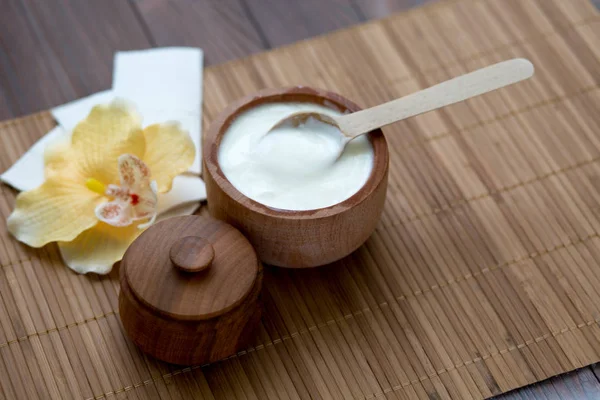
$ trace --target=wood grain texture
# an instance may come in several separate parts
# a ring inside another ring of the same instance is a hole
[[[505,90],[389,128],[390,166],[388,195],[380,223],[367,243],[346,259],[325,268],[298,270],[265,268],[264,315],[249,346],[226,360],[203,367],[181,368],[144,355],[125,335],[118,314],[118,267],[107,277],[77,276],[63,266],[55,246],[31,250],[10,239],[3,222],[14,205],[15,191],[0,185],[0,386],[0,395],[10,399],[197,398],[314,398],[483,399],[600,360],[598,321],[600,283],[597,276],[600,223],[598,184],[600,154],[597,81],[599,28],[597,14],[588,1],[534,0],[453,0],[205,71],[205,118],[207,123],[235,99],[264,87],[304,83],[339,92],[367,107],[467,71],[520,55],[544,66],[525,86]],[[54,124],[48,113],[0,124],[0,165],[5,168]],[[536,396],[554,398],[560,392],[536,386]]]
[[[123,325],[130,338],[145,351],[162,360],[177,364],[193,365],[213,362],[234,354],[249,341],[260,316],[260,308],[258,301],[262,284],[262,269],[254,250],[240,232],[222,222],[209,218],[194,216],[172,218],[158,223],[143,233],[128,249],[121,264],[121,293],[119,301],[119,309]],[[185,251],[189,256],[189,243],[196,235],[203,240],[191,242],[214,251],[210,268],[197,272],[183,271],[170,261],[174,258],[187,264],[189,257],[178,258],[174,251]]]
[[[407,10],[414,7],[420,6],[431,1],[432,0],[353,0],[355,3],[360,13],[367,19],[382,18],[398,12]]]
[[[184,320],[200,320],[209,319],[227,312],[241,303],[255,284],[259,266],[255,251],[244,236],[238,231],[223,222],[208,218],[193,216],[172,218],[161,222],[144,232],[128,249],[123,258],[122,266],[129,286],[134,294],[145,304],[157,312],[172,318]],[[172,260],[173,250],[182,250],[180,239],[187,239],[192,236],[198,236],[205,240],[214,251],[214,257],[209,268],[201,273],[187,273],[174,266]]]
[[[270,46],[275,47],[291,43],[355,24],[364,19],[357,10],[355,4],[350,0],[309,0],[297,1],[263,0],[244,0],[247,4],[250,14],[256,21]]]
[[[278,210],[263,205],[244,196],[226,179],[218,164],[218,151],[222,137],[233,120],[247,109],[269,102],[282,102],[299,101],[316,103],[329,107],[335,107],[339,112],[358,111],[358,106],[338,95],[305,87],[295,87],[280,89],[268,89],[234,102],[213,121],[205,137],[203,148],[204,178],[207,189],[207,199],[211,215],[236,227],[250,240],[260,259],[266,263],[288,268],[302,268],[320,266],[334,262],[346,256],[363,244],[373,231],[382,211],[387,189],[388,153],[386,141],[380,129],[372,131],[369,136],[374,152],[373,171],[364,186],[355,194],[346,200],[333,206],[315,210],[301,211]]]
[[[591,368],[586,368],[553,378],[536,385],[502,395],[494,398],[496,400],[549,400],[553,399],[576,400],[591,400],[600,398],[600,384],[596,378]]]
[[[127,1],[114,0],[82,2],[75,0],[65,0],[58,6],[50,2],[33,0],[7,0],[3,3],[0,18],[2,33],[0,63],[2,69],[4,90],[10,97],[14,116],[46,109],[110,87],[113,55],[115,51],[150,47],[150,43],[138,21],[135,13]]]
[[[254,338],[253,334],[261,318],[260,295],[262,280],[262,267],[257,276],[256,285],[251,288],[243,303],[229,312],[210,319],[199,321],[187,321],[166,319],[161,315],[154,312],[139,301],[138,297],[133,294],[126,280],[122,277],[119,301],[119,313],[123,327],[129,338],[135,344],[143,351],[160,360],[179,365],[203,365],[208,363],[215,362],[236,354],[240,350],[245,349]]]
[[[0,120],[3,120],[8,119],[17,115],[17,114],[13,112],[11,108],[9,107],[10,101],[7,97],[0,93]]]
[[[198,272],[203,271],[210,267],[215,255],[213,245],[201,236],[188,236],[180,239],[173,244],[169,251],[169,257],[174,266],[186,272]]]
[[[16,117],[17,115],[15,111],[13,110],[12,97],[8,89],[8,80],[9,78],[7,74],[0,74],[0,120],[8,119],[11,117]],[[5,56],[6,56],[5,52],[0,48],[0,70],[4,71],[8,71],[8,67],[5,67],[6,60]]]
[[[75,95],[61,64],[49,49],[40,44],[39,34],[32,27],[35,23],[31,21],[28,11],[22,2],[17,0],[9,0],[3,3],[0,24],[2,28],[1,55],[3,92],[9,95],[12,108],[12,114],[18,116],[36,111],[47,109],[48,107],[60,104],[70,97]],[[46,85],[38,85],[40,81],[48,83]]]
[[[206,65],[221,63],[233,59],[254,53],[269,47],[263,39],[259,30],[248,16],[244,4],[244,0],[225,0],[219,1],[201,0],[133,0],[146,24],[157,46],[190,46],[203,48]]]

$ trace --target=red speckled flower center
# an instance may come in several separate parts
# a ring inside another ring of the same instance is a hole
[[[150,170],[144,162],[132,154],[124,154],[119,157],[118,162],[120,185],[114,184],[107,185],[104,195],[113,199],[101,204],[95,210],[99,220],[114,226],[126,226],[137,220],[148,219],[149,221],[138,226],[144,228],[153,223],[156,216],[157,200],[157,193],[156,182],[150,180]],[[93,185],[86,183],[87,187],[97,188]]]

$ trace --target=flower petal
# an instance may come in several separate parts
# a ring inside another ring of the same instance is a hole
[[[75,240],[68,242],[59,242],[59,248],[64,261],[73,270],[79,273],[87,273],[91,272],[99,274],[106,274],[111,271],[113,264],[121,260],[127,248],[143,231],[133,224],[126,227],[116,227],[100,222],[96,226],[81,233]]]
[[[95,225],[98,221],[94,213],[96,206],[103,201],[103,197],[89,190],[84,186],[74,182],[66,180],[49,179],[36,189],[19,194],[16,200],[16,208],[9,217],[7,222],[8,230],[20,241],[34,247],[40,247],[52,241],[68,241],[72,240],[83,231]]]
[[[119,178],[116,160],[117,161],[120,155],[128,153],[141,158],[145,152],[145,141],[144,134],[140,126],[142,120],[133,107],[122,101],[115,101],[108,105],[101,105],[94,107],[86,119],[78,124],[73,131],[72,142],[74,153],[78,155],[77,161],[83,171],[84,176],[96,179],[104,184],[117,183]]]
[[[82,157],[74,151],[71,145],[71,138],[66,136],[47,145],[45,149],[43,157],[45,178],[48,179],[55,177],[60,177],[60,179],[67,179],[81,183],[85,182],[86,178],[82,173],[78,160]]]
[[[108,202],[98,205],[95,210],[95,214],[98,219],[103,222],[116,227],[122,227],[130,225],[133,219],[132,216],[132,210],[129,203],[118,200]]]
[[[138,192],[138,196],[136,204],[132,204],[133,211],[135,220],[147,218],[152,218],[153,220],[157,213],[157,208],[158,198],[156,182],[152,181],[147,187],[143,189]]]
[[[119,174],[121,186],[133,190],[134,192],[141,188],[148,188],[150,181],[150,171],[147,165],[137,157],[131,154],[123,154],[119,156],[118,161]]]
[[[157,181],[159,194],[171,190],[172,181],[174,177],[186,171],[193,163],[195,156],[195,147],[193,142],[188,133],[182,129],[178,123],[166,123],[162,124],[155,124],[147,127],[144,131],[146,146],[146,152],[143,159],[150,169],[153,179]]]

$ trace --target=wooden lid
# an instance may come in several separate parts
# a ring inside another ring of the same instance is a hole
[[[248,294],[254,285],[259,269],[257,256],[252,246],[240,232],[228,224],[214,219],[196,216],[185,216],[165,220],[151,227],[136,239],[125,253],[122,264],[127,282],[135,296],[143,303],[158,312],[173,318],[184,320],[202,320],[212,318],[227,312],[240,304]]]

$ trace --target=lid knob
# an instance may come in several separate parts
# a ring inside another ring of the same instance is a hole
[[[208,268],[213,260],[215,254],[213,246],[208,241],[201,237],[195,236],[188,236],[177,240],[171,247],[169,255],[171,260],[175,267],[183,271],[190,272],[199,272]]]

